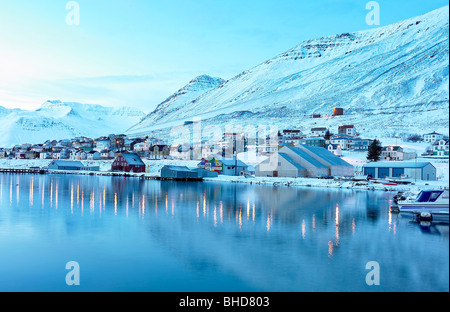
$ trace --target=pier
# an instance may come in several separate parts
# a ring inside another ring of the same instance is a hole
[[[21,168],[22,169],[8,168],[0,168],[0,173],[5,173],[24,174],[46,174],[48,173],[48,169],[36,168],[29,168],[25,169]]]

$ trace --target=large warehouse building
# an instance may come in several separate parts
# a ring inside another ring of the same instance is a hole
[[[278,153],[273,155],[266,160],[255,167],[255,172],[257,176],[266,177],[320,177],[333,176],[350,177],[354,175],[354,167],[329,151],[324,148],[303,145],[299,147],[284,147],[280,149]]]
[[[436,181],[437,177],[437,171],[435,167],[429,162],[373,162],[363,166],[364,175],[366,175],[376,179],[395,178],[410,178],[419,180],[430,181]]]

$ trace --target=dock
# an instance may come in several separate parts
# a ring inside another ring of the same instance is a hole
[[[46,174],[48,173],[48,169],[36,168],[19,169],[11,168],[0,168],[0,173],[4,173],[23,174]]]

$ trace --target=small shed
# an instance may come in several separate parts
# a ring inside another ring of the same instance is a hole
[[[164,166],[161,170],[161,176],[162,178],[183,179],[188,178],[192,179],[199,178],[199,173],[184,166]]]
[[[82,170],[86,170],[85,166],[80,162],[78,161],[70,161],[58,160],[54,160],[48,165],[48,169],[53,170],[66,170],[73,171]]]

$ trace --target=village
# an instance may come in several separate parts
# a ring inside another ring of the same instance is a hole
[[[297,129],[286,129],[278,132],[276,139],[267,136],[261,139],[249,137],[247,133],[234,132],[230,133],[224,132],[221,140],[215,142],[205,141],[170,145],[157,138],[129,137],[124,134],[112,135],[96,138],[79,137],[68,140],[49,140],[40,144],[26,144],[0,149],[0,171],[12,168],[27,169],[43,169],[53,172],[71,172],[145,174],[166,179],[205,179],[214,178],[225,181],[253,181],[248,178],[269,178],[271,182],[278,181],[282,178],[292,179],[285,183],[296,185],[295,181],[303,181],[298,185],[314,185],[313,181],[323,180],[358,181],[371,180],[385,187],[409,184],[415,184],[419,181],[432,182],[438,181],[440,185],[448,185],[448,176],[441,171],[448,170],[449,140],[447,136],[434,132],[410,136],[406,138],[395,138],[395,144],[379,146],[378,158],[368,161],[367,156],[370,148],[376,139],[362,137],[354,125],[342,125],[335,129],[324,127],[314,127],[307,133]],[[424,148],[422,153],[404,147],[406,142]],[[436,159],[445,165],[438,169],[435,164]]]

